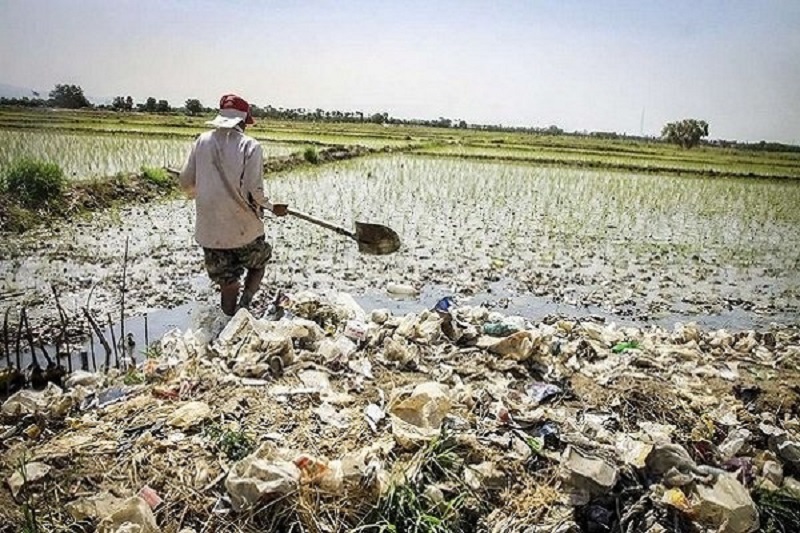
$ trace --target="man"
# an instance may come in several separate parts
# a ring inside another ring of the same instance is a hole
[[[180,183],[187,195],[196,201],[196,216],[195,239],[203,249],[206,269],[211,280],[219,285],[221,290],[221,308],[225,315],[232,316],[238,308],[248,308],[260,286],[272,249],[265,241],[262,217],[265,208],[279,216],[284,216],[288,207],[284,204],[272,204],[265,198],[263,186],[263,159],[262,148],[256,140],[244,134],[246,126],[254,123],[248,102],[236,95],[228,94],[221,97],[218,116],[207,123],[216,129],[204,133],[196,140],[188,159],[180,174]],[[244,286],[240,296],[240,279],[245,272]]]

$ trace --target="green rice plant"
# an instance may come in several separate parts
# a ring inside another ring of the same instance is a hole
[[[434,502],[413,486],[406,484],[398,484],[391,487],[380,499],[374,512],[380,518],[370,525],[362,526],[358,531],[366,531],[398,533],[406,532],[417,533],[451,533],[467,531],[459,517],[459,513],[464,503],[464,494],[460,495],[448,501],[440,502]]]
[[[30,159],[20,159],[10,166],[4,173],[2,182],[4,190],[8,193],[11,199],[26,208],[35,208],[54,204],[62,199],[67,183],[63,172],[57,164]]]
[[[236,461],[243,459],[255,450],[255,442],[243,429],[237,429],[223,428],[216,424],[207,427],[204,434],[212,441],[217,449],[223,453],[229,460]]]
[[[445,430],[414,456],[403,480],[392,484],[379,500],[358,531],[398,533],[402,532],[425,533],[459,533],[473,530],[475,525],[467,522],[465,514],[467,498],[472,492],[463,481],[464,462],[457,453],[457,443]],[[434,498],[425,489],[439,483],[445,483],[459,488],[457,496],[449,499]]]
[[[163,355],[163,351],[160,342],[152,343],[144,349],[143,354],[146,359],[159,359]]]
[[[638,349],[640,346],[638,341],[634,340],[635,341],[630,341],[622,342],[617,344],[612,347],[612,352],[616,354],[623,353],[629,350],[634,349]]]
[[[37,517],[35,505],[32,501],[30,492],[27,487],[28,483],[26,467],[28,462],[26,454],[19,459],[19,470],[23,480],[22,496],[23,500],[22,509],[23,507],[23,517],[24,521],[21,533],[38,533],[42,530],[39,525],[39,521]]]
[[[303,156],[306,161],[312,164],[319,164],[319,155],[315,147],[308,147],[303,151]]]
[[[145,377],[143,373],[139,371],[134,368],[127,372],[123,378],[123,383],[126,385],[136,385],[141,384],[145,382]]]
[[[800,524],[800,500],[786,490],[773,491],[762,489],[756,489],[752,495],[760,516],[761,526],[760,531],[767,533],[788,533],[796,530],[797,524]]]
[[[161,188],[170,189],[175,188],[176,184],[175,180],[172,178],[164,168],[150,167],[142,167],[141,171],[143,178]]]

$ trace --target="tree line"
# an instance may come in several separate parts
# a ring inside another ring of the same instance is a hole
[[[403,119],[391,116],[385,112],[366,114],[361,111],[346,111],[280,107],[251,105],[251,112],[254,117],[263,119],[318,122],[370,123],[388,125],[412,125],[445,128],[453,128],[512,133],[531,133],[541,135],[567,135],[615,140],[657,141],[657,138],[619,134],[615,132],[567,132],[555,125],[543,127],[469,124],[464,120],[441,117],[434,119]],[[214,108],[205,107],[199,99],[193,98],[187,99],[181,108],[172,107],[168,100],[149,97],[143,102],[136,103],[131,96],[116,96],[109,105],[93,105],[86,97],[81,86],[68,84],[57,84],[46,99],[33,91],[33,98],[0,98],[0,106],[47,107],[74,109],[88,108],[130,112],[167,113],[181,112],[193,116],[212,113]],[[771,151],[800,152],[800,146],[772,142],[742,143],[735,141],[702,141],[710,134],[707,121],[695,119],[684,119],[679,121],[668,123],[663,127],[660,139],[689,149],[704,143],[717,146],[738,148],[757,151]]]

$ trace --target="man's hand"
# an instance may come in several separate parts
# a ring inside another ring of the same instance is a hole
[[[279,217],[281,217],[287,215],[288,208],[288,204],[273,204],[272,209],[273,214]]]

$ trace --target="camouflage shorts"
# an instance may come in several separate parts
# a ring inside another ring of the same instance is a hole
[[[263,268],[272,255],[272,248],[265,240],[264,236],[260,236],[245,246],[233,249],[215,249],[203,248],[205,265],[206,269],[211,280],[219,285],[227,285],[239,281],[243,274],[245,269],[254,269]]]

